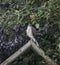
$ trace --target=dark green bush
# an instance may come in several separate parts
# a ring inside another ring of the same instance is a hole
[[[23,30],[27,30],[24,28],[26,27],[25,23],[28,22],[26,23],[30,23],[35,26],[35,24],[39,24],[39,28],[43,27],[45,24],[46,23],[48,22],[49,24],[47,34],[46,34],[42,36],[37,36],[37,38],[36,38],[39,43],[41,43],[38,45],[40,45],[43,50],[44,48],[45,53],[48,55],[58,63],[58,65],[60,64],[60,0],[4,0],[6,1],[2,0],[0,1],[0,5],[3,5],[1,6],[0,6],[1,8],[0,13],[1,11],[0,16],[0,26],[4,31],[4,33],[8,35],[8,41],[10,41],[14,39],[14,38],[11,37],[15,37],[15,32],[17,31],[13,31],[12,33],[12,31],[16,25],[20,26],[21,28],[19,33],[19,30],[17,34],[19,35],[20,34],[27,39],[23,40],[25,41],[29,39],[26,38],[26,33],[25,35],[26,32]],[[29,65],[30,62],[30,65],[46,65],[45,61],[40,57],[39,59],[39,55],[38,57],[34,52],[33,54],[31,49],[30,52],[25,53],[27,54],[27,56],[25,55],[24,54],[11,64],[14,65]],[[16,48],[12,49],[12,52],[14,49]],[[22,62],[21,60],[22,58]]]

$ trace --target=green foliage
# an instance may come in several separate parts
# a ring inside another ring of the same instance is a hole
[[[50,56],[51,58],[52,56],[52,59],[56,60],[56,61],[59,65],[60,61],[60,0],[1,0],[0,2],[2,3],[4,7],[1,6],[1,11],[0,9],[1,13],[0,18],[1,23],[0,21],[0,26],[1,28],[2,26],[3,30],[4,28],[6,33],[11,35],[9,29],[6,28],[9,27],[14,28],[14,26],[18,24],[22,25],[26,23],[26,22],[30,23],[34,25],[37,23],[38,23],[40,27],[43,27],[46,22],[49,22],[49,26],[47,34],[45,36],[41,37],[37,36],[39,37],[37,38],[39,43],[40,43],[41,48],[45,50],[46,54]],[[21,61],[18,60],[13,63],[13,65],[17,65],[18,62],[18,65],[21,65],[19,64],[24,65],[28,65],[28,62],[32,62],[32,65],[34,65],[34,62],[36,62],[36,65],[38,64],[39,65],[44,65],[47,63],[41,63],[45,61],[42,59],[36,58],[35,61],[33,56],[37,56],[31,52],[31,54],[29,56],[25,57],[23,55],[24,60],[23,58],[23,61],[19,62]],[[6,3],[9,3],[9,7],[5,6],[4,5],[4,4],[7,5]]]

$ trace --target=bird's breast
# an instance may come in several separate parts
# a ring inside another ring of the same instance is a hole
[[[31,36],[32,32],[32,31],[31,27],[28,27],[26,31],[28,36]]]

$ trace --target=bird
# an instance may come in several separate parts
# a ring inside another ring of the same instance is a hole
[[[33,40],[33,43],[34,41],[39,48],[39,45],[33,34],[34,30],[34,29],[31,24],[28,24],[26,31],[27,36],[31,39]]]

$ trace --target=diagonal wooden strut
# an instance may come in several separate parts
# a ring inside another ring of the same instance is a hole
[[[13,61],[20,55],[30,47],[31,45],[30,41],[21,48],[13,54],[3,62],[2,61],[1,65],[7,65]]]
[[[49,56],[45,55],[45,53],[43,49],[37,47],[35,43],[31,40],[27,43],[21,48],[12,55],[10,57],[0,64],[1,65],[7,65],[13,61],[24,52],[29,48],[32,47],[33,50],[37,52],[37,54],[38,54],[44,58],[46,62],[50,65],[56,65],[58,64],[54,62]]]

